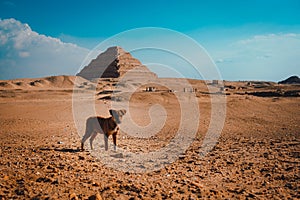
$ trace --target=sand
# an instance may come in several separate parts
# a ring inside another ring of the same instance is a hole
[[[295,95],[291,97],[284,95],[288,90],[298,95],[299,85],[280,85],[272,83],[225,82],[225,88],[221,88],[221,95],[226,95],[226,116],[224,126],[215,146],[204,156],[201,148],[211,121],[211,95],[220,95],[218,90],[210,95],[204,81],[189,80],[193,87],[198,89],[195,93],[187,94],[196,96],[200,112],[200,120],[191,122],[200,126],[189,147],[172,162],[163,166],[159,170],[137,173],[110,166],[88,149],[83,152],[79,150],[81,137],[77,132],[72,113],[72,97],[74,77],[60,76],[50,78],[14,80],[10,81],[0,81],[0,157],[0,199],[210,199],[300,199],[299,189],[300,171],[300,98]],[[148,109],[155,104],[163,106],[167,114],[167,118],[163,128],[155,135],[148,138],[137,138],[122,132],[118,137],[118,150],[114,153],[111,149],[105,153],[103,145],[96,146],[97,153],[102,153],[111,157],[113,166],[123,166],[116,163],[126,163],[130,165],[131,158],[126,157],[122,150],[134,153],[149,153],[165,147],[176,134],[180,123],[180,105],[174,93],[165,91],[163,87],[154,92],[144,92],[142,87],[129,99],[131,116],[136,123],[142,126],[149,124],[151,120],[148,114]],[[98,115],[108,116],[109,98],[102,99],[100,94],[95,97]],[[106,80],[98,84],[97,93],[110,88],[113,82]],[[77,89],[93,88],[90,82],[82,80]],[[256,96],[257,92],[266,92],[264,96]],[[144,163],[140,169],[147,169],[148,163]],[[103,141],[101,134],[97,139]]]

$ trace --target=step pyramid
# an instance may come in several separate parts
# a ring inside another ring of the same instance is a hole
[[[129,52],[127,52],[118,46],[114,46],[109,48],[104,52],[98,55],[96,59],[94,59],[77,74],[77,76],[80,76],[86,79],[91,80],[101,78],[120,78],[126,75],[130,75],[130,77],[135,78],[145,78],[150,79],[157,78],[157,75],[151,71],[137,59],[133,57]]]

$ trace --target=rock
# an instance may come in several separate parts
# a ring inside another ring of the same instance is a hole
[[[53,167],[49,165],[46,167],[46,168],[50,170],[54,170],[54,167]]]
[[[286,183],[285,186],[286,187],[292,190],[293,189],[293,185],[290,183]]]
[[[52,180],[46,177],[41,177],[37,179],[36,182],[44,182],[44,183],[48,182],[52,182]]]
[[[54,181],[50,184],[55,184],[53,185],[59,184],[59,180],[58,179],[54,179],[56,180],[52,180]]]
[[[190,194],[189,197],[190,200],[195,200],[199,198],[194,194]]]
[[[97,182],[92,182],[92,186],[99,187],[101,185]]]
[[[19,188],[15,190],[15,193],[18,195],[24,195],[25,194],[24,189],[20,188]]]
[[[85,158],[86,157],[82,156],[77,157],[80,159],[78,160],[85,160]]]
[[[3,179],[5,181],[9,180],[9,176],[5,175]]]
[[[231,161],[226,161],[226,164],[229,165],[233,165],[235,163]]]
[[[136,167],[142,168],[140,169],[145,169],[147,168],[143,165],[139,165]]]
[[[102,198],[100,194],[98,193],[94,195],[93,195],[88,198],[90,200],[102,200]]]
[[[202,184],[197,181],[191,181],[190,183],[198,188],[204,188],[203,184]]]
[[[69,196],[69,199],[72,200],[78,200],[78,198],[76,194],[75,193],[71,193]]]

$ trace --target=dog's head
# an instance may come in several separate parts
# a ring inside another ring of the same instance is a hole
[[[120,124],[123,116],[126,114],[126,110],[124,109],[120,110],[116,110],[110,109],[109,112],[116,121],[117,124]]]

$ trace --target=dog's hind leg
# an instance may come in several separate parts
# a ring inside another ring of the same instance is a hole
[[[96,136],[97,136],[97,132],[93,132],[90,139],[90,145],[92,151],[93,149],[93,142]]]
[[[81,149],[83,152],[84,148],[84,144],[88,138],[92,135],[93,131],[93,129],[92,124],[93,120],[94,119],[90,118],[88,120],[87,118],[86,124],[86,128],[85,133],[81,141]]]
[[[88,130],[86,130],[86,132],[81,141],[81,149],[83,152],[84,148],[84,144],[89,137],[90,137],[92,132],[91,132]]]

